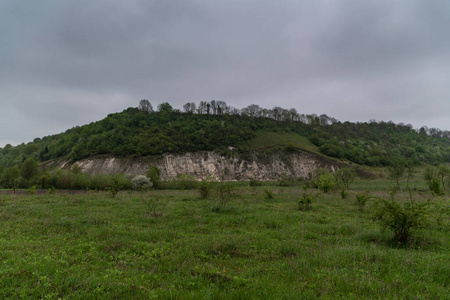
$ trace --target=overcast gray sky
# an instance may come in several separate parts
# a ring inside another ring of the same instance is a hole
[[[450,131],[450,32],[450,0],[423,1],[409,0],[278,0],[159,0],[45,0],[1,0],[0,5],[0,148],[8,143],[15,145],[104,118],[110,113],[137,106],[140,99],[148,99],[154,106],[165,101],[180,109],[184,103],[206,100],[222,100],[239,109],[253,103],[269,109],[275,106],[297,109],[299,113],[327,114],[341,121],[367,121],[371,119],[408,123],[418,128],[424,125]]]

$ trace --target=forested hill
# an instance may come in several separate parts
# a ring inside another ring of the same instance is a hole
[[[183,110],[173,109],[169,103],[160,103],[155,112],[148,100],[141,100],[138,108],[129,108],[119,113],[110,114],[102,120],[70,129],[63,133],[36,139],[32,142],[14,147],[8,145],[0,150],[0,170],[10,166],[20,164],[26,159],[31,157],[38,161],[44,161],[64,157],[74,161],[98,155],[127,156],[137,157],[167,153],[181,153],[208,150],[216,150],[226,153],[231,145],[241,154],[255,149],[251,147],[253,138],[272,132],[295,134],[317,146],[317,151],[325,155],[368,166],[385,166],[401,159],[415,164],[437,164],[450,161],[450,132],[427,128],[413,129],[411,125],[395,124],[393,122],[343,123],[325,115],[307,115],[298,113],[295,109],[285,109],[278,107],[271,109],[265,109],[253,104],[240,110],[226,105],[223,101],[200,102],[198,106],[194,103],[185,103]],[[283,145],[288,148],[294,145]]]

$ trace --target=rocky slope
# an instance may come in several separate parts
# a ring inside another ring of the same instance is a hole
[[[307,178],[314,169],[322,167],[334,170],[346,165],[342,163],[308,151],[268,153],[261,151],[244,156],[232,155],[223,156],[215,152],[203,152],[189,153],[177,155],[169,154],[139,158],[99,157],[85,159],[76,162],[85,173],[100,173],[111,174],[118,173],[134,175],[143,174],[152,166],[157,166],[160,170],[162,179],[166,180],[171,179],[181,174],[189,174],[199,179],[212,176],[219,180],[231,181],[236,180],[278,180],[281,176],[285,175],[291,178]],[[72,165],[69,161],[61,160],[47,162],[46,166],[51,169],[56,168],[69,169]]]

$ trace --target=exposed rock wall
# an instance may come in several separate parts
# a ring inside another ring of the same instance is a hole
[[[135,175],[144,174],[152,166],[157,166],[161,173],[161,177],[165,180],[173,178],[180,174],[189,174],[199,179],[212,175],[217,179],[230,181],[235,180],[277,180],[283,175],[294,178],[306,178],[315,169],[319,167],[325,167],[331,170],[337,169],[343,164],[320,155],[304,151],[299,152],[267,154],[259,151],[245,157],[226,157],[214,152],[201,152],[181,154],[167,154],[142,158],[136,158],[98,157],[81,160],[77,162],[83,172],[94,173],[104,173],[108,174],[119,173]],[[62,160],[46,164],[51,168],[57,167],[67,169],[71,167],[71,163]]]

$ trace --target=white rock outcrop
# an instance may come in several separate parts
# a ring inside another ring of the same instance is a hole
[[[300,152],[267,154],[260,152],[256,152],[243,158],[238,156],[226,157],[214,152],[201,152],[181,154],[169,154],[140,158],[100,157],[84,159],[76,162],[83,172],[112,174],[117,173],[135,175],[144,174],[152,166],[157,166],[160,170],[162,179],[167,180],[175,177],[180,174],[189,174],[198,179],[212,176],[219,180],[231,181],[236,180],[277,180],[283,175],[293,178],[307,178],[312,171],[319,167],[325,167],[331,170],[338,168],[343,164],[323,156],[305,151]],[[47,164],[51,168],[70,168],[71,164],[64,160],[60,160]]]

